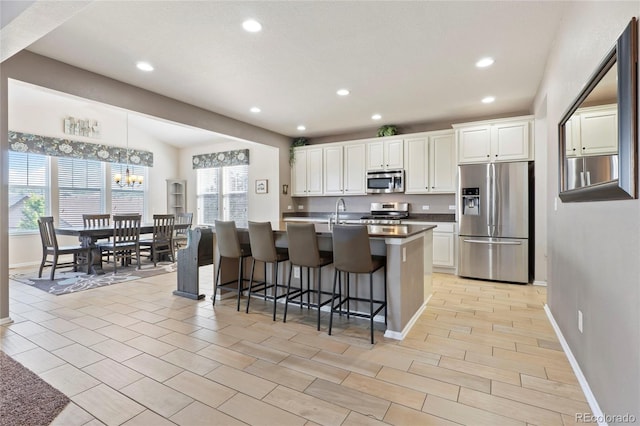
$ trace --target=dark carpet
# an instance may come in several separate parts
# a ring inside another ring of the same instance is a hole
[[[34,373],[4,353],[0,350],[0,426],[30,426],[49,425],[66,406],[70,402],[69,398],[40,378]]]

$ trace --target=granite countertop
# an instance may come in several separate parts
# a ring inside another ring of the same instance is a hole
[[[435,225],[367,225],[369,236],[376,238],[406,238],[411,237],[432,229],[436,227]],[[314,223],[317,234],[327,236],[331,235],[331,230],[327,223]],[[286,233],[286,222],[281,221],[277,229],[273,229],[277,233]]]
[[[334,212],[298,212],[294,213],[283,213],[283,220],[317,222],[328,222],[328,217],[334,214]],[[410,213],[409,217],[402,220],[422,222],[438,222],[445,223],[449,222],[454,223],[456,222],[455,214],[440,214],[442,213],[428,214]],[[371,212],[340,212],[340,218],[349,221],[355,221],[360,220],[361,217],[369,215]]]

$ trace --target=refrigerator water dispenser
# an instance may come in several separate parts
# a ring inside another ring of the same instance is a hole
[[[476,216],[480,215],[480,199],[479,188],[462,188],[462,215]]]

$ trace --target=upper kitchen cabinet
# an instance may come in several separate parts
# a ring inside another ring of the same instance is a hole
[[[453,130],[425,133],[415,137],[405,139],[404,143],[405,165],[405,193],[410,194],[443,193],[453,193],[456,189],[456,170],[455,139]]]
[[[533,122],[531,116],[479,122],[452,125],[456,131],[458,151],[458,164],[509,161],[524,161],[533,159]]]
[[[582,156],[599,155],[617,154],[618,150],[618,126],[617,105],[604,105],[602,106],[579,108],[565,125],[565,141],[566,155],[570,157]]]
[[[403,162],[404,158],[403,153],[403,139],[395,138],[388,139],[384,138],[379,140],[377,139],[371,140],[367,142],[367,169],[372,171],[379,170],[402,169],[404,166]]]
[[[344,143],[342,144],[332,144],[323,148],[324,168],[323,178],[324,180],[324,195],[366,195],[365,178],[366,174],[365,163],[365,143]]]
[[[323,149],[318,147],[310,146],[300,147],[295,149],[295,160],[292,169],[292,196],[309,196],[322,195],[323,191]]]

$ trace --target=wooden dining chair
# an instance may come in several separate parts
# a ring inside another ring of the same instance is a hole
[[[132,262],[135,254],[137,265],[137,269],[141,269],[140,260],[140,247],[139,242],[141,222],[141,214],[129,214],[125,215],[113,215],[113,240],[97,244],[101,251],[112,251],[114,260],[114,275],[117,271],[118,261],[121,261],[122,265]]]
[[[173,243],[175,220],[175,215],[171,214],[153,214],[153,233],[152,238],[140,240],[139,244],[142,251],[149,252],[149,255],[153,258],[154,267],[157,266],[157,262],[160,254],[165,253],[169,254],[172,262],[175,262],[175,255]]]
[[[193,217],[193,212],[189,213],[183,213],[175,215],[175,225],[189,225],[185,227],[176,228],[174,234],[173,243],[175,250],[187,245],[187,239],[188,231],[192,225]]]
[[[84,228],[94,228],[110,226],[110,222],[111,214],[82,214]],[[110,255],[111,253],[107,251],[107,263],[111,262],[110,261]],[[98,240],[103,242],[111,239],[109,237],[108,239]]]
[[[42,244],[42,260],[39,269],[38,277],[42,277],[43,268],[51,265],[50,280],[54,279],[56,268],[63,267],[73,266],[75,272],[78,270],[79,260],[83,255],[88,264],[90,249],[89,247],[83,247],[79,245],[75,246],[59,246],[58,243],[54,225],[54,218],[50,216],[38,218],[38,223]],[[59,262],[59,255],[73,255],[73,260],[69,262]],[[53,256],[52,260],[47,260],[48,256]],[[90,267],[87,272],[90,273]]]

